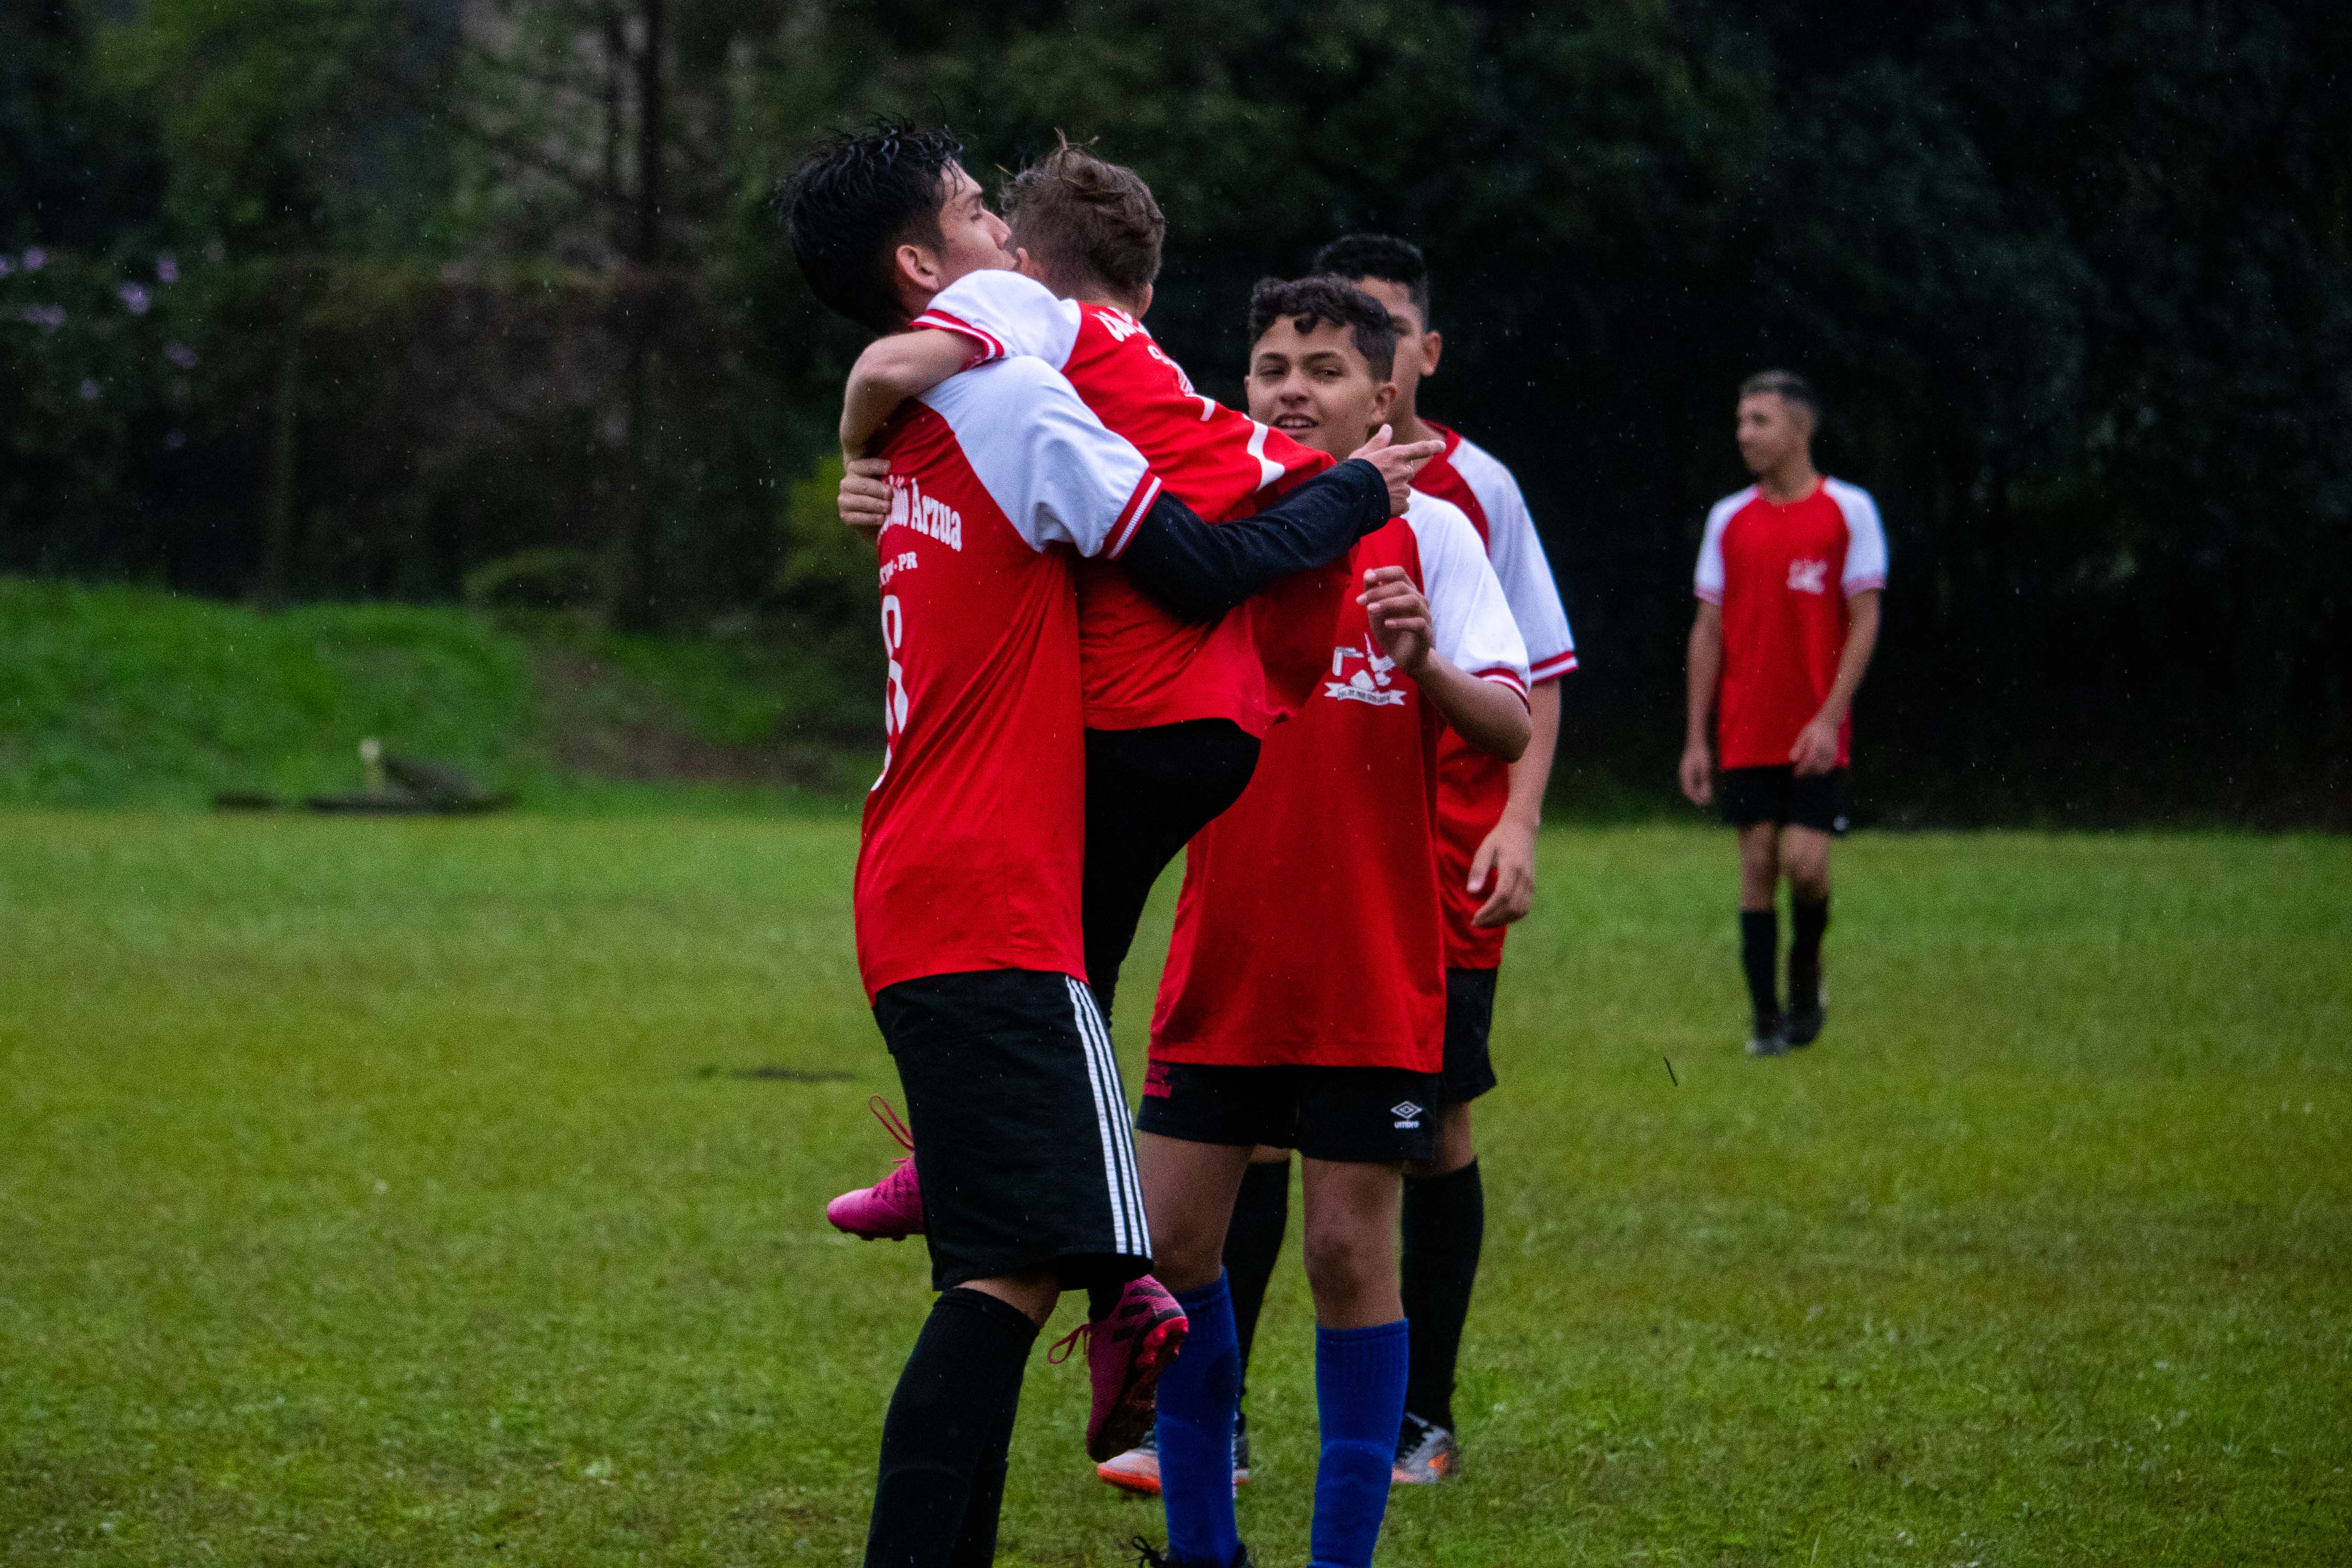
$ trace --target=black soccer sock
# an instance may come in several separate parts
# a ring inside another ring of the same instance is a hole
[[[1460,1345],[1482,1248],[1484,1224],[1483,1180],[1475,1160],[1454,1173],[1425,1179],[1407,1179],[1402,1194],[1402,1300],[1410,1327],[1410,1363],[1405,1407],[1410,1414],[1451,1431],[1454,1426],[1452,1400]]]
[[[950,1563],[950,1568],[991,1568],[994,1563],[998,1531],[1009,1467],[1009,1453],[1018,1410],[1022,1384],[1016,1382],[1004,1400],[997,1424],[985,1445],[972,1478],[962,1524]]]
[[[1792,1012],[1808,1011],[1819,1005],[1822,941],[1830,921],[1830,902],[1826,896],[1818,900],[1792,900],[1792,937],[1789,958],[1789,1005]]]
[[[1243,1390],[1245,1396],[1247,1368],[1255,1331],[1284,1240],[1289,1203],[1290,1163],[1286,1158],[1278,1163],[1252,1163],[1245,1170],[1227,1234],[1223,1260],[1228,1275],[1239,1350]]]
[[[1757,1025],[1761,1029],[1776,1022],[1780,1016],[1776,977],[1778,932],[1777,910],[1769,908],[1759,910],[1742,910],[1739,918],[1743,965]]]
[[[962,1563],[959,1543],[979,1533],[970,1506],[983,1489],[992,1448],[1010,1435],[1010,1419],[1037,1326],[1021,1310],[986,1293],[961,1288],[946,1291],[934,1305],[894,1392],[883,1429],[879,1470],[865,1563],[866,1568],[954,1568]],[[995,1500],[1002,1500],[1002,1448],[994,1473]],[[985,1532],[994,1535],[992,1516]]]

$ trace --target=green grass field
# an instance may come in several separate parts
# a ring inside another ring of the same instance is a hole
[[[16,813],[0,830],[0,1561],[143,1564],[840,1563],[856,1559],[883,1400],[928,1302],[919,1247],[847,1242],[823,1225],[821,1201],[886,1167],[864,1099],[896,1088],[858,991],[846,926],[853,821],[681,818],[383,822]],[[1481,1109],[1491,1229],[1464,1367],[1465,1478],[1393,1500],[1383,1563],[2322,1563],[2352,1552],[2352,842],[2305,837],[1875,837],[1843,848],[1830,1032],[1812,1052],[1778,1063],[1744,1060],[1724,837],[1654,827],[1549,835],[1539,911],[1515,939],[1496,1031],[1504,1089]],[[1108,1565],[1158,1511],[1101,1489],[1078,1453],[1084,1376],[1039,1356],[1022,1415],[1003,1561]],[[1313,1457],[1310,1319],[1293,1241],[1270,1303],[1252,1397],[1261,1478],[1242,1499],[1243,1528],[1268,1568],[1301,1565]],[[1133,1075],[1150,973],[1130,977],[1118,1026]]]

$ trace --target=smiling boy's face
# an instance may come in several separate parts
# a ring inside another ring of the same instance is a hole
[[[1343,459],[1364,443],[1388,417],[1398,390],[1392,380],[1375,381],[1349,327],[1320,320],[1302,332],[1295,317],[1277,318],[1253,348],[1246,385],[1251,416],[1306,445]]]

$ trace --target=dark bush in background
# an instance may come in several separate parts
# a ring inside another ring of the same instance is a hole
[[[1207,387],[1235,395],[1244,290],[1349,226],[1392,227],[1430,250],[1449,356],[1427,404],[1516,463],[1546,531],[1586,656],[1571,682],[1567,795],[1636,805],[1664,795],[1676,747],[1689,564],[1705,504],[1744,481],[1728,439],[1731,387],[1768,363],[1806,370],[1830,397],[1825,462],[1880,496],[1895,549],[1888,637],[1860,713],[1864,793],[1893,820],[2345,820],[2352,708],[2345,679],[2352,421],[2352,19],[2296,4],[1959,4],[1934,9],[1601,1],[1583,6],[1200,3],[1177,25],[1145,5],[850,5],[753,0],[148,1],[125,23],[59,0],[0,0],[27,48],[0,66],[1,570],[131,577],[264,601],[366,595],[568,606],[604,624],[688,634],[745,620],[837,679],[866,657],[864,567],[824,526],[832,401],[856,336],[808,302],[761,209],[766,190],[818,129],[883,110],[946,116],[970,135],[976,171],[1016,163],[1066,129],[1145,172],[1172,220],[1154,329]]]

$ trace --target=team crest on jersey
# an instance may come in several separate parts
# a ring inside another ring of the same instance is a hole
[[[1786,588],[1790,592],[1819,595],[1827,593],[1826,582],[1830,563],[1823,558],[1801,558],[1790,561]]]
[[[1382,656],[1368,633],[1363,647],[1336,647],[1332,662],[1332,679],[1325,683],[1324,693],[1333,700],[1363,702],[1378,706],[1402,706],[1407,698],[1404,691],[1394,687],[1394,661]],[[1360,660],[1361,667],[1350,670],[1350,664]]]
[[[938,541],[959,552],[962,549],[962,521],[959,512],[946,503],[923,494],[919,484],[912,476],[890,475],[891,501],[884,527],[903,526]]]

